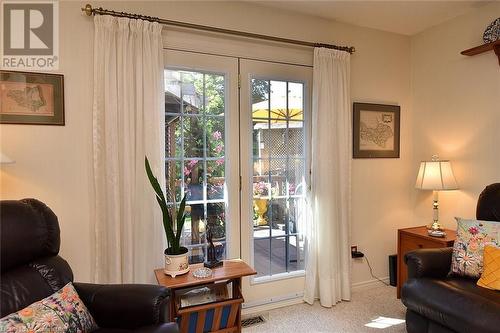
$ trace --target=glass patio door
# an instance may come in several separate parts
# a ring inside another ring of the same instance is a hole
[[[167,50],[165,54],[165,115],[166,127],[165,157],[167,189],[167,199],[170,205],[178,205],[185,194],[187,198],[187,217],[182,236],[182,245],[188,247],[191,263],[202,262],[206,256],[206,230],[210,225],[218,255],[222,258],[240,258],[239,179],[238,86],[238,63],[236,59],[209,55]]]
[[[166,127],[165,158],[167,186],[167,199],[170,205],[178,205],[183,196],[187,194],[187,218],[182,237],[182,244],[189,248],[191,263],[203,261],[206,254],[206,227],[211,225],[218,254],[223,258],[241,258],[255,268],[258,275],[243,280],[243,291],[247,304],[297,297],[303,292],[304,278],[304,232],[305,195],[309,180],[309,161],[308,148],[312,71],[310,67],[281,64],[219,56],[167,50],[165,54],[165,112]]]
[[[246,302],[262,304],[280,299],[300,297],[304,286],[304,251],[305,195],[309,180],[309,154],[308,144],[310,121],[310,101],[312,81],[312,69],[304,66],[289,65],[250,60],[240,60],[241,85],[240,94],[240,133],[241,139],[240,156],[242,184],[241,193],[241,220],[242,258],[256,269],[257,275],[246,281],[244,288]]]

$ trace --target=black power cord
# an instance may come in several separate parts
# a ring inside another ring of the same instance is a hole
[[[366,253],[364,256],[368,265],[371,276],[375,279],[379,281],[385,285],[388,286],[390,286],[390,284],[389,284],[373,274],[373,271],[370,263],[367,256],[366,257]]]

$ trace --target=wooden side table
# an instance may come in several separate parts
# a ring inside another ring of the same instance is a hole
[[[241,332],[241,304],[244,302],[241,290],[241,279],[245,276],[255,275],[256,271],[239,258],[232,260],[224,260],[222,266],[212,269],[212,276],[207,278],[200,279],[193,276],[192,272],[196,269],[203,266],[203,264],[190,265],[190,271],[186,274],[173,278],[164,274],[163,269],[156,269],[155,273],[158,284],[169,288],[171,292],[170,313],[170,319],[176,319],[180,318],[180,333],[187,333],[189,330],[190,318],[193,313],[196,313],[196,333],[203,333],[205,325],[205,319],[210,317],[212,321],[210,332],[230,333],[231,332]],[[212,284],[223,281],[232,282],[232,295],[231,299],[222,301],[194,306],[183,309],[180,306],[180,301],[178,293],[181,289]],[[224,308],[230,309],[224,329],[220,328],[223,316]]]
[[[407,268],[404,262],[404,255],[408,252],[418,249],[427,248],[436,248],[449,247],[453,246],[454,241],[456,237],[456,231],[447,229],[445,230],[446,236],[441,238],[429,236],[427,232],[427,229],[424,225],[419,227],[415,227],[402,229],[398,229],[397,268],[397,298],[399,299],[401,295],[401,288],[407,279],[408,277]]]

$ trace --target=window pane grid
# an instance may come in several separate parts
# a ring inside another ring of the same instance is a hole
[[[225,131],[225,78],[223,74],[166,69],[165,74],[165,111],[167,137],[165,158],[167,182],[167,197],[169,208],[178,204],[183,195],[187,193],[186,212],[187,216],[182,235],[183,245],[189,248],[192,262],[202,261],[206,253],[206,228],[208,223],[214,224],[212,229],[217,246],[217,252],[224,258],[227,246],[225,212],[227,201],[225,197],[225,164],[224,153]],[[214,128],[218,129],[216,135],[210,132]],[[215,155],[210,149],[217,147]],[[210,194],[207,192],[210,185]]]
[[[217,161],[225,158],[223,157],[209,157],[205,158],[201,157],[185,157],[184,159],[188,160],[205,161],[203,160],[210,161]],[[166,157],[165,160],[166,162],[171,161],[175,161],[182,162],[183,159],[179,157]]]
[[[304,87],[302,83],[272,80],[259,80],[253,79],[252,83],[253,159],[254,173],[253,177],[254,227],[254,263],[259,276],[268,276],[303,269],[303,239],[299,226],[303,217],[301,213],[304,209],[305,165],[306,167],[305,146],[305,129],[303,113],[303,95]]]
[[[260,237],[254,237],[254,239],[268,239],[269,237],[274,238],[282,238],[288,236],[300,236],[303,234],[295,233],[291,233],[287,234],[285,236],[281,235],[270,236]]]

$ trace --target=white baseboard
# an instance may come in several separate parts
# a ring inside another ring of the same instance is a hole
[[[268,311],[278,308],[293,305],[299,304],[303,303],[303,292],[299,292],[301,293],[296,293],[275,297],[259,300],[247,302],[243,303],[242,308],[242,315],[246,315],[256,313]]]
[[[285,295],[259,300],[252,301],[243,303],[242,308],[242,314],[245,315],[269,311],[278,308],[293,305],[299,304],[303,303],[303,292]],[[352,291],[354,292],[372,289],[384,285],[376,279],[369,280],[355,283],[352,284]],[[384,277],[380,279],[389,284],[389,277]]]
[[[354,283],[352,285],[352,290],[353,292],[358,291],[360,291],[372,289],[383,285],[379,280],[375,279]],[[387,283],[389,283],[389,276],[381,278],[381,280]]]

